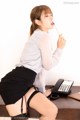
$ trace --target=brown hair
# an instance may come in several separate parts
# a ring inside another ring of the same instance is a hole
[[[35,7],[34,7],[31,12],[30,17],[32,23],[30,29],[30,35],[32,35],[34,31],[38,28],[40,27],[35,23],[36,18],[37,19],[40,20],[41,15],[44,10],[45,14],[47,13],[51,13],[52,15],[52,12],[50,8],[48,6],[44,5],[40,5]]]

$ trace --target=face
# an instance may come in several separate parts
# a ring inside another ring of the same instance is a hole
[[[45,31],[49,31],[48,30],[53,28],[54,24],[53,19],[53,15],[51,13],[47,13],[45,14],[44,10],[41,15],[40,26],[39,24],[40,28],[41,29]]]

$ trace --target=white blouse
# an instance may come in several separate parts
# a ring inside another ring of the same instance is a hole
[[[22,51],[22,56],[21,56],[19,64],[16,66],[23,66],[30,69],[34,71],[39,75],[36,76],[40,78],[38,78],[38,83],[41,82],[42,82],[42,78],[44,78],[43,75],[45,74],[43,74],[44,72],[42,71],[49,70],[53,67],[59,62],[62,51],[62,49],[57,48],[54,52],[54,54],[52,51],[51,40],[48,33],[43,31],[39,29],[38,29],[36,30],[35,30],[33,34],[30,37],[24,48],[23,53]],[[34,83],[35,85],[39,85],[37,83],[37,78],[36,81]]]
[[[40,30],[38,29],[39,30],[35,30],[35,31],[29,39],[25,46],[23,51],[22,54],[21,58],[20,59],[20,63],[16,66],[23,66],[32,70],[36,72],[37,73],[41,73],[39,72],[43,69],[41,68],[45,68],[47,70],[51,69],[59,60],[59,58],[61,54],[62,50],[58,48],[57,48],[53,54],[52,50],[51,43],[48,33]]]

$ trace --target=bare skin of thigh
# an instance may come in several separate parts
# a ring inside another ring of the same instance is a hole
[[[55,120],[57,115],[58,110],[56,106],[55,107],[55,103],[54,105],[49,99],[48,100],[46,96],[41,93],[37,93],[31,100],[29,106],[37,111],[41,114],[40,120]]]
[[[40,120],[55,120],[57,115],[58,110],[56,106],[48,99],[47,98],[45,95],[39,92],[40,93],[35,94],[30,101],[30,102],[29,106],[37,111],[41,114]],[[7,109],[10,116],[15,116],[21,114],[21,101],[22,99],[18,100],[15,104],[6,105],[6,109]],[[30,96],[35,90],[34,88],[31,88],[25,95],[23,98],[23,108],[23,113],[27,113],[26,104],[27,106],[27,101]]]

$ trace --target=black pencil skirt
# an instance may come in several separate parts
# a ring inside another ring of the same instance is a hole
[[[1,79],[0,86],[0,93],[3,100],[6,105],[10,104],[14,104],[16,102],[26,94],[26,93],[32,86],[36,76],[36,73],[33,71],[27,68],[23,67],[17,67],[14,69]]]

